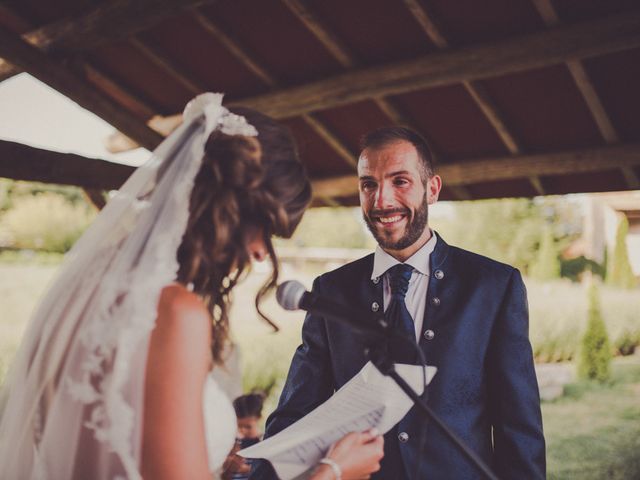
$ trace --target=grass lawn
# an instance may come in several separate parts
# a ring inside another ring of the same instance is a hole
[[[553,402],[544,403],[542,407],[547,449],[548,475],[549,480],[570,479],[640,479],[640,354],[628,357],[616,359],[613,364],[613,379],[610,385],[595,385],[587,383],[577,383],[567,386],[565,396]]]

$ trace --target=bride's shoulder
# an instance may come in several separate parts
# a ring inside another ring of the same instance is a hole
[[[210,325],[210,315],[201,298],[182,285],[177,283],[173,283],[164,287],[161,292],[158,304],[158,326],[172,326],[175,328],[208,328]]]

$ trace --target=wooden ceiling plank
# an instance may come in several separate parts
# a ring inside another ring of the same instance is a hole
[[[507,125],[502,115],[484,87],[480,82],[472,82],[464,81],[463,85],[465,89],[474,100],[511,154],[517,155],[523,152],[523,148],[519,141]]]
[[[166,73],[190,92],[191,94],[196,95],[201,93],[207,91],[207,87],[199,82],[182,73],[182,68],[177,65],[158,49],[147,42],[137,37],[133,36],[128,39],[128,43],[136,49],[145,57]]]
[[[633,12],[557,28],[543,32],[477,46],[434,53],[411,61],[398,62],[381,66],[359,69],[302,85],[230,102],[233,106],[239,105],[251,107],[278,119],[288,118],[328,108],[336,107],[357,101],[377,98],[389,94],[400,94],[421,89],[522,71],[529,68],[549,66],[580,57],[587,57],[634,48],[640,46],[640,10]]]
[[[522,145],[508,126],[503,116],[484,87],[480,82],[464,80],[462,85],[480,109],[502,142],[511,154],[515,155],[523,153]],[[450,43],[434,18],[424,5],[415,0],[404,0],[405,4],[414,18],[422,28],[428,37],[439,49],[444,50],[450,47]],[[538,176],[534,176],[529,179],[532,185],[539,195],[545,195],[541,180]]]
[[[571,59],[566,62],[567,67],[591,114],[604,140],[609,144],[614,144],[619,142],[620,138],[603,104],[601,99],[582,62],[577,59]],[[533,0],[534,5],[548,27],[555,27],[561,23],[559,16],[551,0]],[[629,188],[633,190],[640,188],[639,180],[633,169],[627,168],[622,168],[621,171],[626,181]]]
[[[77,68],[83,70],[85,76],[91,81],[99,85],[106,90],[116,92],[118,96],[133,104],[138,111],[146,118],[152,118],[156,113],[155,108],[141,99],[127,88],[109,76],[93,65],[85,62],[78,65]]]
[[[576,60],[571,60],[567,62],[567,66],[591,113],[602,135],[606,142],[612,144],[620,141],[619,136],[597,92],[582,63]]]
[[[262,80],[268,87],[275,88],[278,84],[277,79],[255,60],[244,48],[240,46],[236,40],[232,38],[224,32],[210,19],[198,11],[194,11],[192,16],[205,30],[211,34],[223,45],[249,70],[256,76]]]
[[[512,155],[522,153],[522,148],[515,135],[511,132],[494,102],[491,99],[487,91],[479,82],[467,81],[462,82],[465,89],[476,103],[495,130],[502,141]],[[432,14],[428,11],[424,5],[415,0],[403,0],[406,6],[429,38],[439,49],[444,50],[449,48],[450,44],[442,30],[438,25]]]
[[[542,18],[547,27],[552,27],[556,26],[561,23],[556,10],[550,0],[532,0],[533,5],[537,10],[539,14]]]
[[[178,14],[184,10],[211,3],[216,0],[111,0],[102,3],[93,10],[82,16],[75,18],[66,18],[25,34],[23,38],[29,43],[43,50],[67,53],[87,51],[108,43],[121,40],[152,27],[165,19]],[[22,72],[19,66],[12,65],[6,58],[0,61],[0,81]]]
[[[319,41],[323,44],[336,61],[340,63],[342,67],[348,70],[354,68],[358,65],[358,61],[351,51],[311,8],[300,0],[281,0],[299,20],[314,36]],[[393,123],[410,127],[415,129],[405,115],[401,113],[397,107],[387,99],[381,97],[372,99],[378,107]]]
[[[414,126],[412,121],[408,119],[406,115],[389,99],[385,98],[375,98],[374,101],[380,110],[395,124],[399,125],[403,125],[417,131],[419,130]]]
[[[405,5],[414,18],[429,38],[438,48],[443,50],[449,48],[449,42],[441,31],[441,29],[436,23],[431,12],[427,11],[426,7],[417,0],[404,0]]]
[[[193,17],[201,26],[220,41],[236,58],[259,78],[268,86],[274,89],[278,84],[277,79],[272,75],[258,61],[235,40],[223,32],[215,23],[205,16],[198,12],[194,12]],[[346,145],[320,120],[316,117],[309,114],[304,114],[301,117],[309,127],[333,149],[339,157],[346,161],[349,166],[353,166],[357,165],[357,160],[354,155]],[[181,117],[176,117],[175,121],[179,122]]]
[[[627,167],[625,166],[620,169],[630,190],[640,190],[640,177],[637,175],[632,167]]]
[[[434,53],[412,60],[355,70],[310,83],[240,100],[234,103],[249,106],[277,118],[285,118],[368,99],[393,95],[465,81],[477,80],[555,64],[574,59],[631,49],[640,46],[640,9],[632,12],[578,23],[506,40]]]
[[[535,191],[536,191],[537,195],[542,196],[546,195],[546,191],[543,185],[543,183],[542,178],[538,175],[529,175],[528,179]]]
[[[23,40],[16,34],[0,26],[0,56],[19,66],[32,75],[74,101],[84,108],[96,114],[141,145],[149,149],[155,148],[161,141],[163,137],[125,110],[93,89],[85,80],[78,77],[36,48]]]
[[[338,137],[326,127],[326,125],[311,114],[307,114],[302,116],[303,119],[314,131],[319,136],[349,165],[355,168],[357,165],[357,159],[354,155]]]
[[[357,63],[355,58],[346,46],[320,19],[315,12],[312,11],[308,5],[299,0],[281,0],[291,11],[306,27],[325,47],[332,55],[344,68],[349,69],[355,67]]]
[[[437,169],[437,173],[442,176],[444,185],[449,188],[493,181],[505,181],[541,175],[570,175],[580,173],[590,173],[620,168],[632,168],[640,165],[640,143],[607,146],[580,150],[511,156],[470,160],[441,165]],[[313,181],[314,194],[323,197],[347,196],[357,194],[358,186],[357,175],[346,175],[337,177]]]
[[[274,88],[278,86],[278,80],[272,75],[247,51],[236,41],[226,34],[213,22],[205,16],[196,12],[193,17],[209,32],[213,35],[240,61],[269,87]],[[349,149],[321,120],[310,114],[303,114],[302,118],[308,126],[334,150],[339,157],[346,161],[349,166],[354,166],[358,163],[353,154]]]

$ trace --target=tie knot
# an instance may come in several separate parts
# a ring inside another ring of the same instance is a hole
[[[403,264],[397,264],[388,270],[388,278],[392,296],[397,296],[404,298],[407,292],[409,281],[414,268],[409,265]]]

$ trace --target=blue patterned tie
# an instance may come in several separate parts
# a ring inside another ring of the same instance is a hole
[[[414,268],[405,264],[398,264],[387,271],[389,284],[391,292],[391,298],[388,306],[385,312],[385,317],[388,323],[393,326],[395,330],[401,332],[415,343],[415,331],[414,322],[406,306],[405,299],[408,289],[409,281]],[[390,342],[390,353],[393,361],[404,363],[413,363],[415,356],[415,351],[405,342],[393,338]]]

